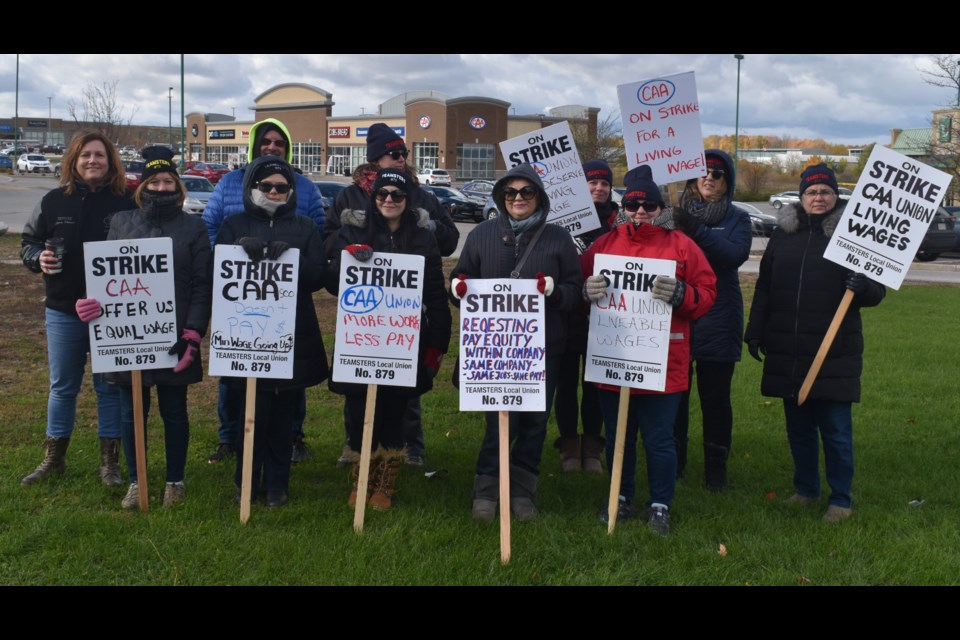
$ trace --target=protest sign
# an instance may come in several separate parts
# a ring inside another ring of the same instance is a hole
[[[216,245],[214,253],[214,277],[210,342],[209,375],[217,376],[288,379],[293,378],[294,345],[300,249],[289,248],[276,260],[251,261],[242,247],[235,245]]]
[[[360,262],[344,250],[341,255],[341,265],[333,378],[334,382],[416,387],[422,305],[423,276],[425,261],[424,256],[375,252],[368,262]]]
[[[92,371],[96,373],[150,369],[171,368],[177,364],[178,357],[168,352],[178,339],[176,320],[172,242],[170,238],[84,242],[85,271],[87,296],[101,302],[101,315],[89,323]]]
[[[951,179],[949,175],[882,146],[876,144],[824,254],[824,258],[898,290],[943,198]]]
[[[591,305],[585,371],[586,381],[650,390],[663,391],[666,384],[672,305],[652,298],[653,282],[657,275],[676,276],[676,262],[671,260],[596,254],[593,272],[606,276],[610,282],[607,292],[601,300]]]
[[[706,169],[695,79],[693,71],[678,74],[617,86],[627,164],[630,169],[643,165],[650,165],[655,183],[664,184],[705,176]]]
[[[468,290],[461,300],[460,313],[459,391],[461,411],[546,411],[545,392],[545,357],[544,296],[537,289],[537,280],[505,279],[469,279]]]
[[[568,122],[564,121],[499,143],[501,152],[508,169],[527,162],[535,169],[542,182],[550,203],[547,221],[562,227],[575,236],[601,227]]]

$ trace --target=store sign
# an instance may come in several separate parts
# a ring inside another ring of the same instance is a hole
[[[476,130],[481,130],[485,128],[487,123],[485,119],[479,116],[474,116],[469,119],[468,123],[470,127]]]
[[[235,139],[235,130],[210,130],[209,135],[210,139]]]
[[[432,121],[430,117],[426,115],[420,117],[419,124],[420,128],[424,129],[428,129],[431,125]]]
[[[27,120],[27,127],[34,127],[43,128],[48,127],[48,121],[44,120]]]
[[[368,131],[369,127],[356,127],[356,137],[365,137],[368,135]],[[397,135],[401,137],[405,137],[405,127],[401,126],[390,127]]]
[[[350,138],[350,127],[330,127],[328,131],[328,138]]]
[[[194,123],[191,130],[192,134],[195,138],[198,137],[199,131],[198,126]]]

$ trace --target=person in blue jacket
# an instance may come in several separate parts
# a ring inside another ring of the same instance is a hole
[[[207,226],[211,247],[226,217],[244,213],[244,200],[243,185],[246,167],[242,167],[223,176],[217,185],[207,204],[202,217]],[[283,122],[272,118],[268,118],[254,124],[250,129],[249,163],[262,156],[279,156],[291,165],[293,157],[291,137]],[[209,463],[214,464],[235,453],[240,430],[239,416],[230,415],[229,389],[221,382],[219,389],[218,414],[221,423],[218,446],[208,459]],[[323,231],[325,214],[318,188],[305,176],[295,173],[294,179],[297,196],[296,213],[311,218],[315,223],[319,232]],[[310,456],[304,440],[303,424],[306,414],[306,400],[305,389],[300,389],[293,424],[294,442],[291,462],[299,462]]]
[[[752,239],[752,224],[746,212],[732,204],[736,185],[734,162],[728,154],[718,149],[705,150],[707,170],[703,177],[689,180],[681,197],[681,205],[675,211],[675,223],[701,248],[716,276],[716,302],[708,313],[692,323],[691,378],[695,368],[698,393],[702,412],[705,484],[710,490],[721,491],[727,487],[727,462],[732,440],[733,414],[731,399],[731,383],[736,362],[741,359],[744,310],[737,269],[749,258]],[[687,459],[689,388],[681,400],[674,431],[677,447],[677,475],[683,477]]]

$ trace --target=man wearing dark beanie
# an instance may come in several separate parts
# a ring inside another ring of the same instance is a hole
[[[243,186],[245,168],[239,168],[222,177],[211,196],[202,216],[207,226],[212,245],[221,226],[227,217],[244,213]],[[249,135],[248,164],[262,156],[276,156],[291,164],[293,159],[291,137],[284,123],[271,117],[251,125]],[[209,463],[214,464],[226,457],[233,455],[240,432],[239,416],[228,416],[230,404],[225,404],[225,394],[230,392],[221,383],[218,413],[221,423],[218,446],[208,459]],[[312,219],[322,234],[325,221],[325,214],[318,189],[305,175],[295,173],[292,183],[296,192],[296,213]],[[293,426],[294,435],[293,462],[298,462],[310,456],[304,441],[303,424],[306,413],[306,391],[300,393]]]
[[[335,243],[341,224],[362,227],[366,225],[366,213],[373,185],[372,178],[379,169],[394,169],[405,174],[409,182],[408,196],[414,211],[426,211],[428,219],[422,219],[419,224],[433,232],[441,256],[450,256],[456,250],[459,240],[459,231],[448,212],[440,203],[434,194],[420,188],[415,173],[407,163],[408,150],[402,138],[387,124],[381,122],[370,125],[367,134],[367,164],[356,168],[353,184],[340,191],[335,199],[333,209],[328,213],[323,233],[325,252],[329,255]],[[404,421],[408,455],[407,464],[413,466],[424,466],[424,449],[419,398],[413,398],[410,402]],[[346,448],[337,465],[347,466]],[[345,410],[345,421],[349,422],[351,418]]]

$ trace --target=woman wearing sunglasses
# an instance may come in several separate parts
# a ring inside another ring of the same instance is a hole
[[[648,526],[659,535],[668,535],[670,527],[670,510],[676,483],[676,450],[673,435],[673,427],[680,400],[689,383],[690,322],[704,315],[713,305],[716,295],[716,278],[702,251],[687,235],[674,229],[672,212],[664,207],[664,200],[648,166],[639,166],[626,174],[623,184],[626,188],[616,228],[594,242],[580,258],[585,277],[584,298],[591,303],[599,303],[607,294],[607,281],[604,275],[594,275],[594,255],[603,254],[671,260],[676,261],[676,276],[658,275],[653,282],[652,297],[672,307],[665,391],[631,389],[626,428],[624,456],[617,519],[625,520],[631,517],[635,488],[637,431],[641,433],[645,450],[649,491],[646,515]],[[597,384],[606,433],[606,447],[608,470],[612,469],[617,423],[620,386]],[[605,507],[599,515],[606,522],[608,515]]]
[[[217,235],[216,244],[239,244],[253,262],[258,262],[265,258],[276,260],[289,248],[300,249],[298,280],[293,378],[289,379],[258,379],[257,390],[253,461],[254,499],[262,489],[267,507],[281,507],[287,503],[293,441],[291,426],[300,389],[320,384],[328,376],[328,366],[312,294],[324,286],[325,271],[319,230],[312,219],[296,214],[295,174],[288,163],[276,156],[260,156],[248,166],[244,175],[244,214],[226,217]],[[234,415],[243,415],[244,392],[229,394]],[[235,483],[240,488],[243,458],[241,441],[236,460]],[[245,380],[240,378],[223,378],[234,389],[245,389]]]
[[[333,295],[338,295],[341,258],[344,248],[357,260],[368,261],[374,251],[425,256],[416,387],[386,386],[378,387],[371,445],[372,455],[368,492],[365,498],[371,508],[382,511],[391,509],[399,468],[406,458],[404,424],[404,415],[409,403],[431,389],[451,336],[451,315],[445,287],[441,256],[433,233],[418,224],[419,217],[410,200],[409,193],[412,183],[406,173],[397,169],[379,169],[373,182],[363,227],[347,225],[340,228],[335,243],[328,244],[328,288]],[[345,412],[351,418],[347,425],[349,450],[347,456],[352,468],[353,485],[347,504],[352,507],[356,505],[367,385],[335,383],[331,380],[330,389],[345,396]]]
[[[562,356],[567,348],[569,315],[577,308],[582,281],[575,247],[569,235],[562,227],[546,223],[550,202],[537,173],[530,165],[523,164],[508,171],[494,186],[493,197],[499,211],[506,214],[481,223],[468,235],[457,264],[451,273],[451,294],[457,303],[468,292],[470,280],[478,278],[507,278],[538,279],[540,291],[545,295],[546,410],[539,412],[510,412],[510,509],[521,521],[535,518],[539,513],[534,503],[541,456]],[[494,519],[499,496],[498,412],[485,412],[486,430],[478,458],[473,493],[473,518],[488,521]]]
[[[720,492],[727,487],[727,461],[731,445],[733,414],[731,399],[731,385],[735,364],[741,359],[744,310],[738,272],[739,267],[748,259],[752,240],[752,225],[747,213],[732,204],[735,188],[735,165],[729,155],[717,149],[705,151],[707,171],[705,176],[689,180],[681,197],[681,205],[675,212],[676,225],[696,242],[706,256],[717,277],[717,298],[712,310],[692,324],[691,377],[695,367],[703,425],[704,476],[707,489]],[[674,431],[677,447],[677,475],[682,477],[686,468],[690,393],[688,389],[681,400]]]

